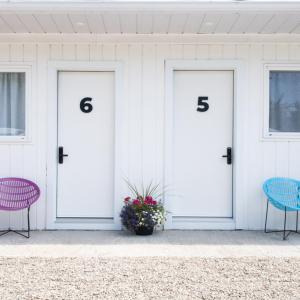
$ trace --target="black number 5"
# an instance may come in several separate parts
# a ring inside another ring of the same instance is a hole
[[[91,103],[90,103],[92,100],[92,98],[88,97],[83,98],[80,102],[80,108],[82,112],[86,113],[90,113],[93,109],[93,107]]]
[[[209,104],[206,102],[203,101],[208,101],[208,97],[198,97],[198,104],[197,111],[200,112],[206,112],[209,108]]]

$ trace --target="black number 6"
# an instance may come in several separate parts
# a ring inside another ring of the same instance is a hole
[[[91,103],[88,103],[92,101],[92,98],[88,97],[86,97],[84,98],[80,101],[80,108],[82,112],[86,113],[90,113],[93,109],[93,107]]]
[[[203,101],[208,101],[208,97],[198,97],[198,104],[197,111],[200,112],[206,112],[209,108],[209,104],[206,102]]]

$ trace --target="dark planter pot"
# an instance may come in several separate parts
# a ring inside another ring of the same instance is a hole
[[[154,228],[152,227],[148,228],[150,227],[146,227],[142,226],[140,227],[138,227],[135,231],[136,235],[146,236],[147,235],[152,235],[153,233]]]

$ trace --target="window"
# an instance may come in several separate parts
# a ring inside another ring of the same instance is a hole
[[[291,67],[275,66],[270,66],[266,68],[266,85],[265,94],[266,98],[265,131],[267,137],[300,137],[300,68]]]
[[[33,64],[29,63],[20,64],[8,63],[0,64],[0,143],[21,142],[30,142],[31,121],[29,123],[29,118],[31,115],[31,108],[32,82],[32,76]]]
[[[0,108],[1,106],[0,115],[0,136],[25,136],[25,72],[0,72]]]

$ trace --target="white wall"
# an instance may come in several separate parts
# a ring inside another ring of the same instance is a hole
[[[31,214],[32,228],[44,229],[46,221],[46,184],[47,114],[46,110],[47,96],[47,61],[52,60],[72,60],[85,61],[118,60],[124,62],[125,72],[125,88],[124,99],[127,109],[124,113],[127,120],[128,174],[124,174],[137,183],[142,176],[146,182],[150,177],[156,180],[163,180],[163,157],[164,87],[164,59],[242,59],[248,61],[248,116],[245,120],[247,129],[248,156],[247,167],[247,190],[244,191],[247,196],[247,202],[244,207],[248,211],[247,228],[258,229],[263,227],[265,208],[265,202],[261,188],[262,181],[271,176],[288,176],[300,178],[300,141],[262,141],[263,107],[263,84],[262,61],[287,60],[300,61],[300,44],[271,43],[235,44],[231,43],[221,44],[178,44],[156,43],[83,44],[12,43],[14,44],[1,43],[0,48],[0,62],[34,61],[38,76],[34,80],[35,89],[33,123],[33,136],[31,144],[0,144],[0,176],[21,176],[36,181],[41,188],[42,194],[41,199],[32,207]],[[26,225],[25,212],[4,213],[0,212],[0,228],[5,228],[9,223],[11,227],[18,228]],[[272,210],[272,219],[273,225],[280,225],[282,221],[279,213]]]

